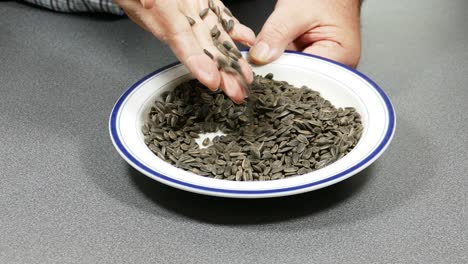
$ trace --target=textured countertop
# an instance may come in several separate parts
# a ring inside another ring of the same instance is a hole
[[[397,129],[393,142],[381,158],[365,171],[329,188],[297,196],[260,200],[238,200],[207,197],[170,188],[151,180],[128,166],[115,150],[108,135],[108,117],[115,101],[127,87],[146,74],[175,60],[169,49],[126,19],[80,15],[59,14],[9,1],[0,4],[0,263],[468,263],[468,116],[468,0],[438,1],[434,0],[392,1],[366,0],[362,12],[363,52],[359,69],[382,87],[393,101],[397,114]],[[274,1],[231,1],[230,7],[244,23],[258,31],[272,8]]]

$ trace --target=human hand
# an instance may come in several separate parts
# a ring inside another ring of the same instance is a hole
[[[359,61],[361,49],[360,36],[360,0],[278,0],[274,11],[267,20],[257,38],[255,44],[249,53],[251,61],[258,64],[263,64],[268,63],[276,59],[282,54],[285,49],[301,51],[306,53],[313,54],[332,59],[355,68]]]
[[[227,41],[231,42],[235,41],[248,45],[252,45],[255,39],[255,35],[251,29],[241,24],[234,18],[229,16],[229,11],[224,11],[225,6],[218,0],[120,0],[114,0],[133,21],[162,41],[169,45],[177,58],[188,68],[192,75],[211,90],[216,90],[220,87],[233,101],[240,103],[245,99],[244,80],[250,83],[253,78],[252,69],[244,58],[238,60],[244,79],[219,69],[217,63],[204,52],[204,48],[216,58],[225,56],[215,46],[210,32],[214,25],[217,25],[221,32],[218,38],[219,42]],[[200,12],[209,6],[210,1],[221,10],[220,15],[227,20],[232,19],[235,25],[229,33],[224,30],[215,13],[211,10],[201,19]]]

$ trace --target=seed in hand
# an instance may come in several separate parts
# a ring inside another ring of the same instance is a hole
[[[216,41],[214,43],[217,48],[224,56],[229,57],[229,51],[223,46],[224,45]]]
[[[203,19],[205,18],[209,11],[209,8],[204,8],[206,9],[201,10],[199,14],[200,18]]]
[[[239,63],[235,61],[231,61],[230,63],[230,67],[231,67],[238,72],[241,73],[241,67]]]
[[[197,22],[194,20],[194,19],[188,16],[186,16],[187,19],[191,27],[192,26]]]
[[[227,29],[228,25],[228,21],[226,19],[222,19],[221,22],[221,24],[223,28],[227,33],[228,31]]]
[[[221,69],[228,67],[229,64],[228,63],[226,59],[220,57],[216,57],[218,58],[216,59],[218,64],[218,67]]]
[[[228,33],[231,32],[234,27],[234,19],[233,21],[232,19],[228,21],[227,25],[226,30]]]
[[[230,10],[226,7],[225,6],[223,10],[228,16],[233,17],[233,16]]]
[[[229,52],[233,47],[233,45],[228,41],[224,41],[223,44],[223,45]]]
[[[213,27],[210,32],[213,39],[217,39],[220,35],[220,33],[221,33],[216,25],[214,26]]]
[[[212,59],[214,59],[214,57],[208,50],[204,49],[203,48],[204,53],[209,57]]]
[[[239,60],[242,56],[242,55],[240,51],[236,48],[234,48],[230,50],[230,53],[237,57]]]
[[[208,5],[210,9],[214,12],[215,12],[216,8],[216,7],[213,0],[209,0]]]

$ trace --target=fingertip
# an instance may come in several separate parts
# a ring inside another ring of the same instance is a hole
[[[216,91],[220,86],[221,81],[221,77],[218,69],[213,61],[207,56],[203,54],[198,54],[200,55],[195,55],[190,57],[186,60],[185,64],[194,77],[197,79],[208,88],[213,91]]]
[[[249,59],[252,63],[257,64],[265,64],[269,63],[273,61],[279,57],[283,51],[271,45],[265,41],[258,41],[249,51]]]
[[[221,79],[222,77],[221,87],[225,94],[233,101],[238,104],[242,103],[244,101],[245,97],[245,93],[244,91],[237,80],[233,75],[225,73],[226,72],[221,72]]]
[[[233,29],[230,34],[231,37],[237,42],[239,42],[246,46],[251,47],[254,45],[256,37],[255,34],[252,29],[242,24],[237,24]]]
[[[248,85],[249,84],[253,81],[253,73],[252,69],[250,65],[246,60],[242,59],[240,60],[239,61],[240,66],[241,64],[242,73]]]

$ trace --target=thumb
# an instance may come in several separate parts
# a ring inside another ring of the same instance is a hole
[[[301,12],[301,9],[288,4],[276,5],[274,11],[267,20],[258,36],[254,45],[249,52],[250,59],[253,63],[260,64],[266,64],[278,58],[284,51],[289,43],[314,26],[315,22],[307,16],[307,12]]]

